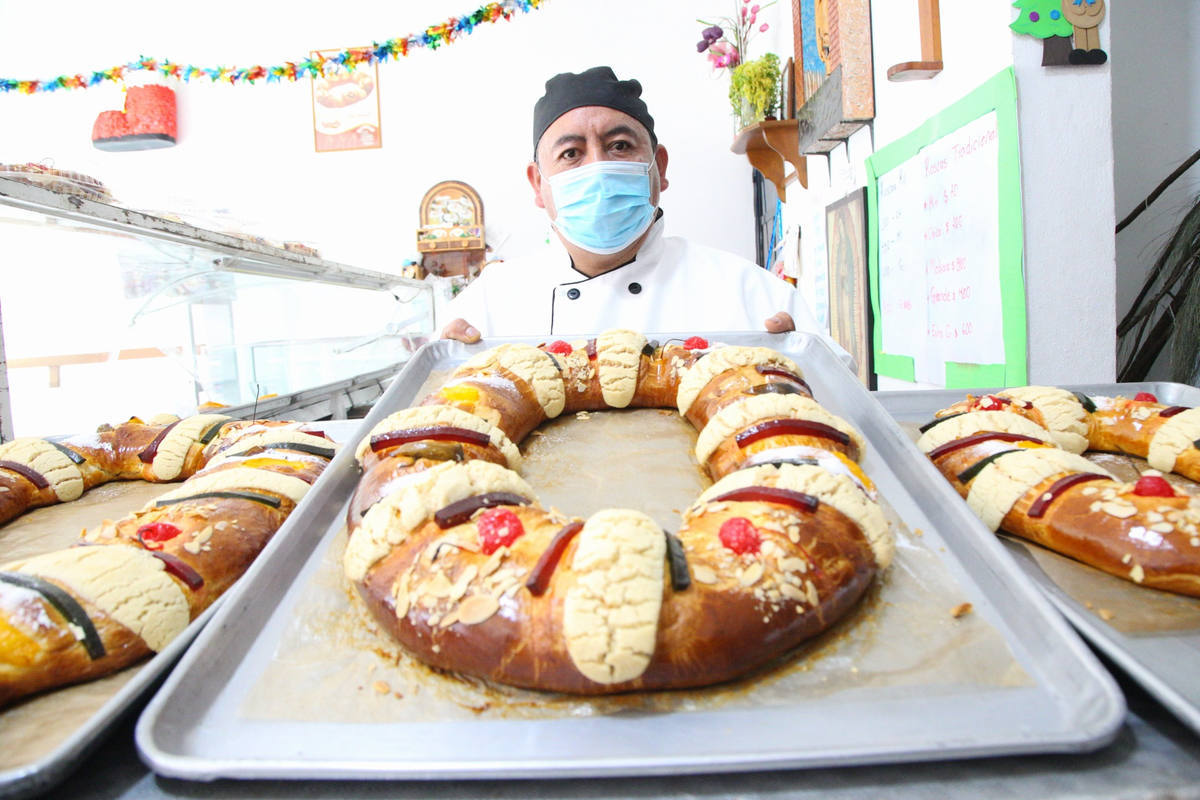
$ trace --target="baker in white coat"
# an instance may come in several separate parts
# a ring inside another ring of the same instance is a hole
[[[819,328],[799,293],[784,281],[748,260],[665,233],[659,194],[667,188],[667,150],[657,139],[637,80],[618,80],[610,67],[596,67],[579,74],[564,73],[551,78],[534,111],[534,160],[526,169],[536,205],[548,212],[558,239],[544,254],[492,264],[447,306],[455,319],[443,328],[442,337],[472,343],[482,336],[564,336],[596,333],[615,328],[663,332],[741,331],[760,330],[776,333],[798,330],[819,333],[845,361],[850,357]]]

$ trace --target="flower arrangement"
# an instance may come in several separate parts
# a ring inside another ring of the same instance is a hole
[[[778,100],[778,90],[781,73],[778,56],[773,53],[769,53],[758,59],[738,65],[731,73],[729,96],[735,113],[739,116],[739,122],[742,127],[764,119],[775,110]]]
[[[697,43],[697,52],[708,53],[708,58],[715,69],[727,68],[733,69],[744,61],[751,39],[755,32],[766,32],[770,27],[767,22],[758,23],[758,13],[775,4],[776,0],[763,5],[755,4],[750,6],[751,0],[741,0],[741,4],[734,4],[737,11],[733,17],[717,18],[716,22],[696,20],[707,27],[702,32],[702,40]]]
[[[729,99],[739,126],[744,127],[763,119],[775,110],[780,78],[779,56],[771,53],[752,61],[746,61],[749,44],[755,33],[765,33],[771,26],[766,22],[758,23],[758,13],[775,4],[775,0],[763,5],[751,4],[751,0],[742,0],[735,7],[737,11],[733,17],[718,18],[716,23],[700,20],[696,20],[706,26],[696,47],[699,53],[706,53],[714,69],[728,69],[730,73]]]

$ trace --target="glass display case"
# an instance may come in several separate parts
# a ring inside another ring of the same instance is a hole
[[[294,250],[255,237],[200,228],[181,220],[144,213],[9,178],[0,178],[0,248],[5,262],[0,277],[0,440],[94,429],[97,424],[162,413],[186,415],[207,404],[223,405],[222,413],[245,417],[262,409],[292,411],[295,419],[315,419],[322,392],[341,401],[325,403],[319,413],[336,417],[367,401],[364,386],[379,392],[386,381],[436,329],[434,288],[425,282],[324,260],[309,249]],[[301,396],[310,415],[296,414]]]

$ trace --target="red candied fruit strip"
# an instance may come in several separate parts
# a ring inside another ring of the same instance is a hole
[[[1159,411],[1159,418],[1168,418],[1176,415],[1184,411],[1191,410],[1189,407],[1177,406],[1171,406]]]
[[[486,555],[490,555],[503,546],[509,546],[525,533],[523,526],[518,516],[510,508],[498,507],[489,509],[480,514],[476,521],[481,547],[481,552]]]
[[[1166,479],[1160,476],[1142,475],[1134,485],[1133,494],[1148,497],[1172,497],[1176,496],[1174,489]]]
[[[491,443],[490,435],[467,429],[451,426],[429,426],[389,432],[372,436],[370,442],[371,450],[375,452],[410,442],[426,440],[451,441],[486,446]]]
[[[164,427],[156,436],[149,445],[138,454],[139,460],[148,464],[152,463],[162,442],[166,436],[179,422],[178,420]]]
[[[1024,435],[1005,432],[985,431],[948,442],[929,452],[928,457],[935,461],[942,456],[950,453],[985,441],[996,440],[1011,442],[1027,441],[1042,444],[1046,444],[1042,440]]]
[[[721,526],[718,535],[720,540],[725,547],[737,554],[758,553],[763,539],[751,521],[744,517],[735,517],[726,520]]]
[[[1158,402],[1156,397],[1153,393],[1147,392],[1139,392],[1133,397],[1134,401],[1143,402]]]
[[[780,435],[800,435],[828,439],[843,445],[849,445],[851,441],[850,436],[844,432],[825,424],[808,420],[782,418],[765,421],[749,427],[736,435],[735,441],[738,446],[743,448],[763,438]]]
[[[200,589],[204,584],[203,577],[193,568],[175,556],[164,552],[155,551],[151,553],[163,562],[165,571],[181,580],[193,591]]]
[[[710,500],[709,502],[732,501],[765,502],[776,503],[811,512],[816,512],[820,501],[814,496],[792,490],[777,487],[765,486],[749,486],[732,490]]]
[[[0,460],[0,468],[14,472],[29,480],[37,489],[45,489],[49,487],[49,482],[42,474],[21,463],[7,460]]]
[[[1059,479],[1049,486],[1030,506],[1027,515],[1031,518],[1041,518],[1049,506],[1054,500],[1069,488],[1083,482],[1105,479],[1109,476],[1095,473],[1076,473]]]
[[[692,336],[685,340],[682,346],[686,349],[690,350],[705,349],[709,348],[709,342],[701,336]]]
[[[806,386],[808,385],[801,376],[788,370],[766,364],[757,364],[754,369],[763,376],[774,376],[786,378]]]
[[[584,525],[583,521],[574,521],[565,526],[557,532],[549,545],[539,558],[538,562],[530,573],[525,585],[533,596],[542,596],[549,587],[550,579],[567,546]]]
[[[169,523],[163,522],[155,522],[142,525],[137,530],[137,535],[140,542],[149,550],[158,550],[162,548],[163,543],[180,535],[181,529]]]
[[[547,352],[563,355],[569,355],[573,350],[572,346],[567,342],[562,340],[557,340],[544,347]]]

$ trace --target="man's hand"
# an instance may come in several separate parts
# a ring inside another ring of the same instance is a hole
[[[479,341],[481,337],[480,332],[464,319],[459,318],[450,322],[442,329],[441,338],[456,340],[464,343],[471,344]]]
[[[766,331],[772,333],[782,333],[796,330],[793,318],[786,312],[781,311],[767,318],[764,323]],[[443,336],[447,335],[443,332]]]

